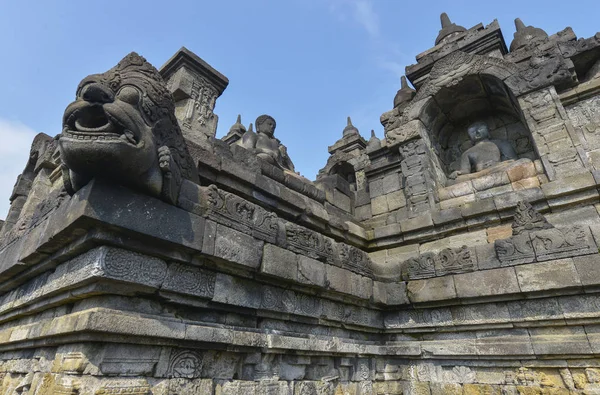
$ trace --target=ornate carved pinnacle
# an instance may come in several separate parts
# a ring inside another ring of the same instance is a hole
[[[250,123],[248,129],[249,132],[253,132],[253,123]]]
[[[406,76],[401,76],[401,88],[398,90],[394,99],[394,108],[402,106],[404,107],[407,103],[411,101],[414,96],[416,95],[416,91],[414,89],[410,88],[407,81]]]
[[[442,28],[449,27],[453,24],[452,23],[447,13],[444,12],[440,15],[441,25]]]
[[[231,126],[229,130],[228,135],[231,135],[236,134],[240,136],[244,134],[246,132],[246,128],[242,125],[241,120],[241,114],[239,114],[238,113],[236,123]]]
[[[408,88],[409,88],[408,83],[406,77],[407,76],[401,76],[401,89]]]
[[[357,128],[352,124],[351,118],[349,115],[347,118],[347,125],[344,129],[343,132],[343,136],[346,136],[352,134],[357,134],[359,133]]]
[[[516,18],[515,21],[516,33],[515,31],[513,40],[510,45],[510,50],[511,52],[529,45],[533,43],[539,43],[544,41],[548,38],[548,34],[542,29],[531,26],[526,26],[520,18]]]
[[[435,41],[435,45],[445,42],[446,39],[457,35],[467,30],[464,27],[451,22],[450,18],[446,13],[442,13],[440,17],[442,27]]]
[[[371,136],[368,142],[367,147],[367,151],[370,152],[378,149],[381,148],[381,141],[375,134],[374,130],[371,130]]]

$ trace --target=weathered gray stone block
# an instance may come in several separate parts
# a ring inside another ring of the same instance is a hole
[[[189,265],[177,263],[173,263],[169,265],[167,276],[164,284],[161,289],[171,291],[207,298],[212,298],[214,293],[216,276],[214,272],[202,269]]]
[[[573,262],[580,279],[583,286],[596,286],[600,285],[600,254],[594,254],[590,255],[575,257],[573,258]]]
[[[542,355],[591,354],[592,350],[586,332],[582,326],[571,326],[568,327],[529,328],[533,348],[536,355]]]
[[[333,205],[349,213],[352,211],[352,202],[349,196],[345,195],[336,189],[335,188],[333,196],[334,197],[333,204]]]
[[[502,266],[502,265],[498,258],[493,244],[483,244],[475,247],[477,257],[478,265],[479,270],[493,269]]]
[[[308,285],[325,286],[325,267],[323,263],[311,258],[299,255],[298,260],[297,281]]]
[[[556,298],[539,298],[541,299],[522,300],[507,302],[507,306],[510,313],[511,320],[517,322],[534,322],[550,320],[562,320],[565,318],[561,306]]]
[[[407,289],[406,282],[387,282],[373,281],[373,299],[375,302],[390,305],[401,305],[410,303],[407,293]]]
[[[588,172],[576,175],[541,185],[541,188],[547,198],[555,198],[563,195],[595,186],[595,181],[593,175]]]
[[[462,206],[461,211],[463,217],[468,218],[488,213],[492,213],[496,211],[496,207],[493,198],[488,198],[486,199],[479,200],[472,202],[466,203]]]
[[[405,194],[403,190],[399,190],[390,193],[386,195],[388,206],[389,211],[394,211],[400,208],[405,207],[407,203],[406,200]]]
[[[379,196],[384,195],[384,185],[383,178],[380,178],[369,182],[369,192],[371,199],[372,200]]]
[[[371,202],[371,211],[373,216],[378,215],[389,212],[387,196],[383,195],[373,198]]]
[[[478,355],[485,356],[507,356],[520,354],[521,355],[533,355],[534,352],[529,333],[526,329],[514,329],[510,330],[477,331],[476,349]]]
[[[239,279],[229,275],[218,273],[216,277],[215,287],[213,301],[218,302],[257,309],[260,307],[262,297],[261,292],[261,288],[246,280]]]
[[[432,216],[430,212],[425,212],[427,213],[422,214],[417,217],[405,220],[401,222],[401,227],[403,232],[409,232],[422,229],[428,228],[433,226]]]
[[[534,263],[515,267],[520,288],[524,292],[548,291],[565,288],[581,286],[581,281],[574,264],[572,258],[568,258],[558,260],[540,263]]]
[[[392,174],[387,175],[382,179],[383,183],[383,194],[387,195],[393,192],[400,190],[401,186],[400,178],[400,174],[394,173]]]
[[[328,287],[336,291],[345,293],[350,294],[352,289],[352,283],[351,276],[356,276],[355,274],[348,271],[332,265],[325,265],[325,273],[326,283]]]
[[[214,256],[235,263],[254,269],[258,269],[261,259],[263,246],[264,242],[256,239],[250,236],[218,224],[215,239]]]
[[[408,297],[412,303],[422,303],[449,300],[456,298],[457,294],[455,289],[453,276],[445,276],[443,277],[432,278],[419,280],[409,281],[407,285]]]
[[[520,292],[518,281],[513,267],[508,268],[504,268],[454,275],[455,286],[458,298],[467,298],[487,296],[498,296],[514,294]]]
[[[260,272],[295,281],[298,281],[298,257],[295,253],[268,243],[264,245],[262,259],[262,263],[260,268]]]
[[[353,295],[360,298],[367,299],[371,298],[373,291],[373,281],[367,277],[364,277],[346,270],[330,265],[325,265],[326,281],[328,287],[336,291]]]
[[[600,352],[600,325],[586,325],[584,328],[591,348],[594,354]]]
[[[510,314],[506,303],[481,303],[479,304],[451,307],[454,325],[481,325],[503,323],[510,321]]]
[[[372,216],[371,210],[371,206],[369,203],[368,205],[360,206],[361,207],[356,207],[355,212],[355,214],[356,218],[360,221],[364,221],[370,219]]]
[[[462,220],[462,215],[460,207],[454,207],[452,208],[432,211],[432,219],[435,225],[438,225],[452,222]]]

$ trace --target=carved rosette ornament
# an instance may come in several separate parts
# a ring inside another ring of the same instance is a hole
[[[101,178],[127,186],[162,199],[172,204],[176,203],[183,178],[197,182],[197,171],[189,154],[175,116],[173,99],[158,71],[142,57],[132,52],[124,58],[112,69],[102,74],[91,75],[83,79],[78,88],[76,100],[66,108],[63,119],[63,129],[58,142],[63,169],[63,180],[67,190],[71,195],[84,186],[93,178]]]

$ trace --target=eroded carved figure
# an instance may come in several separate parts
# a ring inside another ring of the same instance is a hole
[[[274,137],[274,133],[276,126],[276,122],[274,118],[268,115],[261,115],[256,119],[255,124],[257,132],[255,133],[249,129],[236,144],[252,151],[259,157],[277,167],[294,172],[294,166],[287,153],[287,149],[278,139]]]
[[[71,195],[84,186],[93,178],[104,178],[158,197],[172,204],[176,204],[183,177],[197,182],[197,171],[189,154],[175,116],[173,99],[157,70],[141,56],[133,52],[120,61],[117,66],[102,74],[91,75],[83,79],[77,88],[77,99],[66,108],[63,119],[63,129],[58,141],[63,169],[63,179],[67,190]]]
[[[468,127],[468,134],[473,146],[465,151],[461,156],[460,165],[459,169],[450,174],[449,179],[455,179],[459,176],[479,172],[493,167],[500,162],[517,158],[517,154],[509,142],[502,140],[490,140],[489,129],[488,125],[484,122],[475,122]]]

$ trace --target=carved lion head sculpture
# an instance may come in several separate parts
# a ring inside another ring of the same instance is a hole
[[[77,99],[66,108],[63,118],[63,129],[58,141],[63,167],[63,177],[67,191],[72,194],[88,183],[93,178],[102,178],[125,185],[176,204],[182,177],[197,182],[197,171],[189,154],[175,116],[173,99],[158,71],[142,57],[132,52],[120,61],[117,66],[102,74],[91,75],[83,79],[77,88]]]

